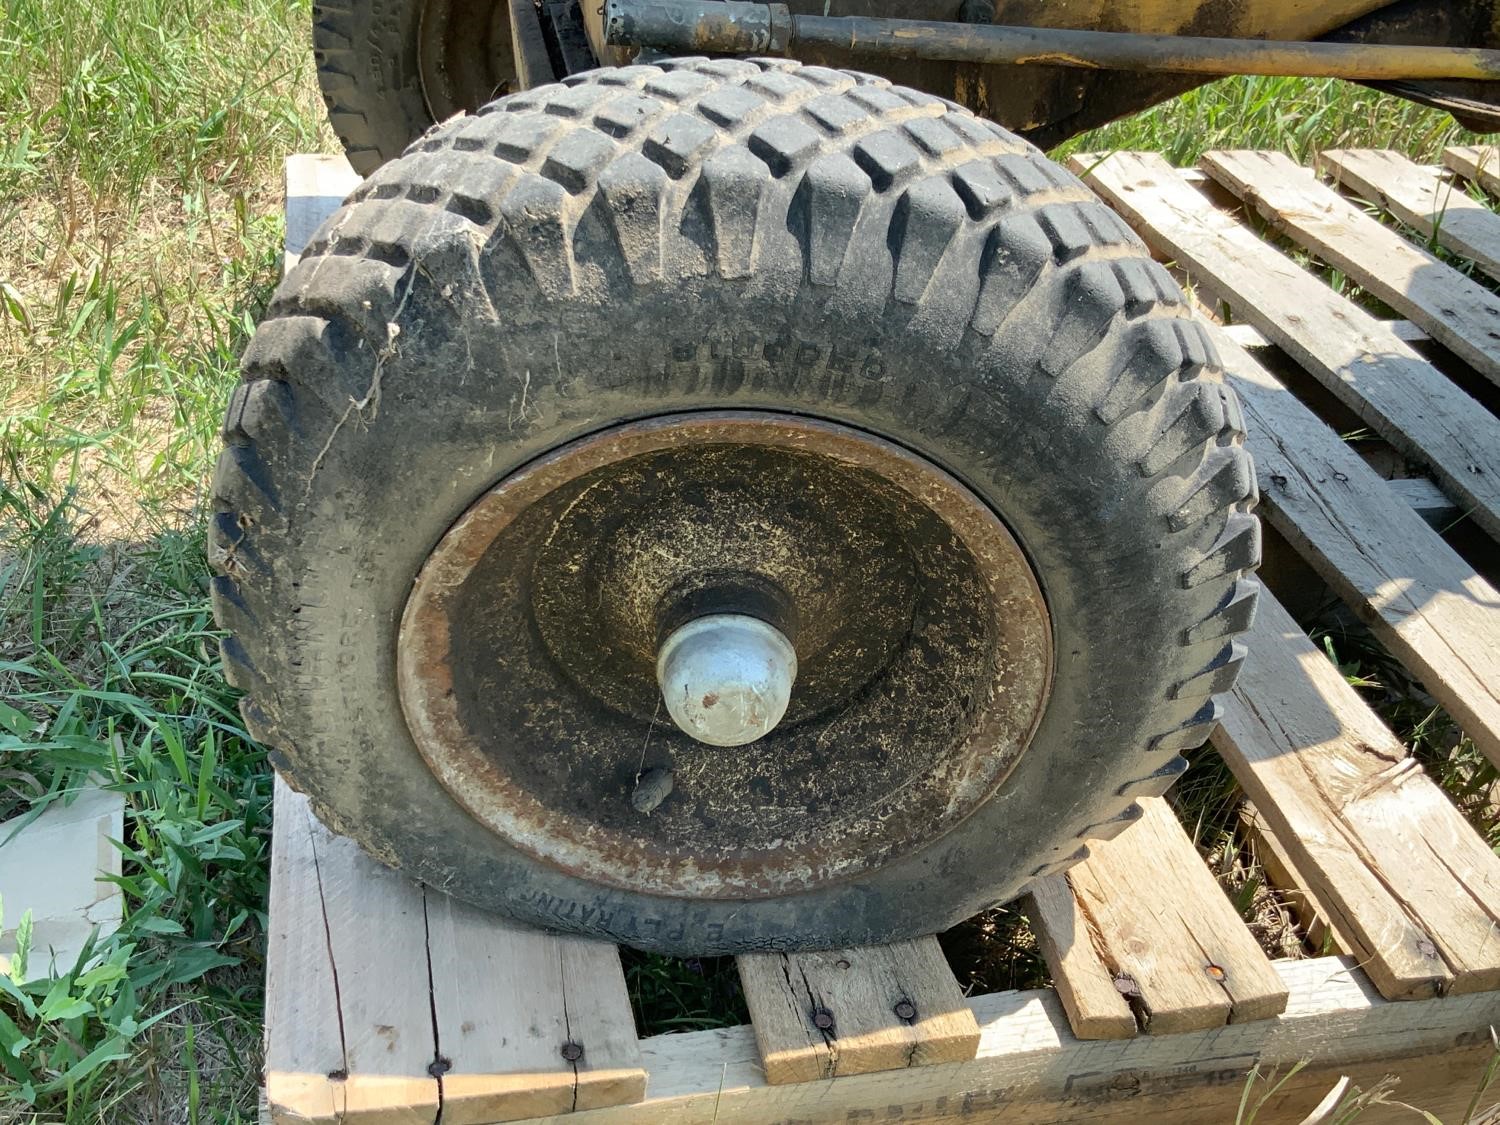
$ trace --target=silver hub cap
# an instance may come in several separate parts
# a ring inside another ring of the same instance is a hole
[[[657,677],[668,712],[677,726],[693,739],[712,746],[731,747],[750,744],[773,730],[786,713],[797,671],[797,658],[792,644],[782,632],[756,617],[737,614],[720,614],[697,618],[675,629],[660,647],[657,663]]]

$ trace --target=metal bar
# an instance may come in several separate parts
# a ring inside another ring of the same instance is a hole
[[[538,14],[533,0],[509,0],[509,14],[513,54],[518,88],[524,90],[554,81],[556,77],[546,45]]]
[[[667,52],[733,54],[758,53],[786,54],[792,25],[790,12],[785,4],[713,0],[605,0],[605,41],[612,45],[658,48]]]
[[[1375,80],[1500,79],[1500,51],[1468,48],[1232,39],[1018,27],[880,18],[793,15],[785,4],[726,0],[606,0],[605,35],[611,44],[641,46],[682,53],[771,53],[795,55],[800,46],[831,47],[859,55],[906,59],[929,59],[988,64],[1035,65],[1218,76],[1235,74]]]

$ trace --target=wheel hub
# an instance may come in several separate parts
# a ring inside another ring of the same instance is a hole
[[[907,449],[845,427],[775,413],[727,412],[666,417],[617,427],[557,450],[508,476],[478,500],[439,543],[418,577],[403,617],[397,656],[400,696],[417,746],[447,790],[475,816],[520,849],[595,881],[669,895],[714,898],[783,894],[866,871],[939,838],[993,794],[1024,749],[1042,713],[1052,672],[1050,622],[1030,565],[999,519],[962,484]]]

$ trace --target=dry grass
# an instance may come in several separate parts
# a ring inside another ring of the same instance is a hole
[[[100,540],[124,538],[183,523],[196,505],[214,445],[217,415],[235,375],[237,356],[278,268],[280,164],[287,152],[328,145],[306,48],[308,8],[295,0],[263,0],[242,4],[140,0],[84,5],[65,0],[25,0],[6,8],[0,47],[0,113],[6,125],[0,157],[0,436],[9,486],[42,491],[55,500],[72,489],[89,530]]]

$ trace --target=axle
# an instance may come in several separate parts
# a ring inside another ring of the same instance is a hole
[[[608,43],[674,53],[797,55],[801,47],[832,48],[863,56],[991,64],[1030,65],[1219,76],[1237,74],[1379,80],[1500,79],[1500,51],[1471,48],[1191,37],[863,17],[832,17],[793,14],[786,4],[728,0],[605,0],[605,33]]]

